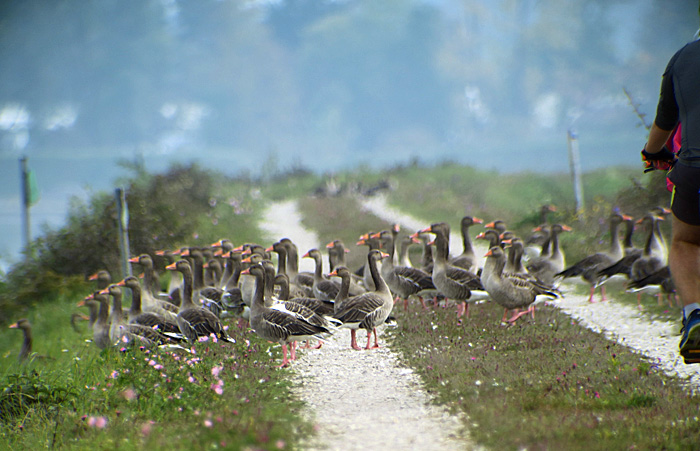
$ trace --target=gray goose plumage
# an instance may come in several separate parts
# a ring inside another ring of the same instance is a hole
[[[394,262],[396,235],[388,230],[374,234],[373,236],[383,242],[388,251],[388,257],[382,260],[381,274],[391,291],[396,297],[395,301],[403,300],[405,311],[408,307],[408,300],[410,296],[417,295],[424,308],[427,308],[422,296],[419,294],[425,290],[435,290],[431,275],[419,269],[411,267],[395,265]],[[394,230],[398,230],[395,226]]]
[[[198,340],[199,337],[206,336],[213,334],[217,337],[226,341],[234,341],[227,334],[219,318],[209,310],[195,304],[193,298],[193,275],[191,265],[185,260],[179,260],[166,267],[167,270],[176,271],[182,274],[183,280],[183,293],[182,304],[177,315],[176,321],[182,334],[191,342]]]
[[[483,220],[479,218],[467,215],[462,218],[460,227],[463,244],[463,252],[459,255],[451,259],[449,262],[452,266],[460,267],[472,272],[477,267],[477,260],[469,234],[469,229],[475,224],[482,224]]]
[[[134,324],[128,323],[124,317],[122,306],[122,292],[120,287],[116,284],[112,284],[100,292],[100,294],[107,294],[112,297],[112,309],[109,318],[109,336],[110,344],[114,345],[119,344],[135,344],[147,346],[155,346],[169,342],[169,338],[152,328],[138,324]]]
[[[88,296],[77,304],[78,307],[86,305],[86,303],[91,300],[98,302],[99,306],[97,317],[92,327],[93,331],[93,341],[98,348],[104,349],[112,345],[109,335],[109,311],[108,298],[106,294],[101,294],[101,289]]]
[[[264,300],[265,270],[261,265],[252,265],[243,272],[255,277],[256,287],[251,308],[251,317],[250,321],[251,327],[257,335],[266,340],[281,344],[283,349],[283,361],[280,367],[285,367],[296,358],[294,345],[291,348],[291,358],[288,358],[288,344],[315,338],[320,340],[324,338],[319,334],[330,333],[326,328],[314,325],[296,315],[267,307]]]
[[[485,287],[491,299],[507,310],[528,309],[517,313],[507,321],[512,323],[525,314],[533,312],[533,304],[538,296],[545,296],[552,299],[558,298],[558,294],[552,290],[548,290],[529,279],[520,275],[507,273],[503,271],[506,264],[506,256],[501,246],[492,246],[487,253],[483,273],[489,275],[484,280]]]
[[[593,302],[593,296],[596,288],[600,285],[601,291],[601,301],[605,301],[605,285],[600,284],[602,277],[599,271],[613,264],[622,258],[624,254],[619,231],[619,227],[624,219],[621,213],[614,213],[609,217],[610,243],[609,249],[605,252],[598,252],[584,258],[573,265],[560,272],[555,274],[555,278],[560,277],[564,278],[580,276],[591,285],[589,302]]]
[[[31,355],[33,343],[32,332],[31,325],[28,319],[22,318],[17,321],[17,322],[10,325],[9,328],[13,328],[20,329],[23,333],[23,343],[20,350],[19,355],[19,361],[23,362]]]
[[[392,293],[380,273],[378,263],[383,257],[388,255],[378,250],[370,250],[367,257],[367,264],[375,286],[375,290],[357,296],[351,297],[344,301],[338,311],[333,316],[344,324],[340,328],[349,328],[351,332],[351,348],[358,350],[362,349],[356,343],[356,330],[361,328],[367,330],[367,343],[365,349],[379,348],[376,327],[384,323],[389,316],[394,305]],[[371,347],[371,336],[374,332],[374,345]]]
[[[180,332],[176,321],[171,318],[166,317],[153,312],[144,312],[142,309],[142,287],[137,278],[133,276],[129,276],[117,283],[117,286],[124,287],[130,289],[132,294],[132,301],[131,306],[127,314],[128,322],[132,324],[136,324],[147,327],[156,329],[163,332],[178,333]]]
[[[434,242],[436,250],[432,274],[432,280],[435,287],[448,299],[455,301],[458,306],[457,316],[460,317],[465,314],[469,313],[467,300],[474,301],[478,298],[484,299],[485,295],[485,291],[479,276],[462,268],[455,267],[448,264],[449,246],[449,238],[450,232],[448,223],[436,223],[418,232],[430,232],[436,235]],[[480,291],[480,296],[472,296],[472,291]]]
[[[662,260],[663,254],[658,243],[655,230],[656,228],[656,223],[659,219],[652,214],[648,214],[636,222],[638,225],[642,225],[646,228],[647,234],[642,256],[635,260],[630,269],[630,279],[632,283],[639,281],[656,273],[666,266],[666,262]],[[637,297],[638,307],[641,308],[641,291],[637,291]]]
[[[560,245],[559,238],[560,233],[566,231],[571,231],[571,228],[563,224],[555,224],[549,227],[549,251],[541,256],[530,259],[526,266],[527,271],[546,284],[553,284],[555,275],[565,269],[565,255]]]

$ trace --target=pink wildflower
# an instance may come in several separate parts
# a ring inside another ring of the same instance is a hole
[[[212,367],[211,372],[212,376],[217,377],[218,377],[220,373],[223,369],[223,366],[214,366],[216,367]]]
[[[205,419],[207,420],[204,420],[204,426],[208,428],[211,428],[213,426],[213,422],[209,419]]]

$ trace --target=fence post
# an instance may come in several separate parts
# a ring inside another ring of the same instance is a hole
[[[568,148],[570,167],[574,190],[575,200],[576,215],[579,221],[584,220],[584,202],[583,187],[581,177],[580,158],[578,140],[576,133],[570,129],[567,132]]]
[[[129,263],[130,254],[128,232],[128,208],[125,197],[125,191],[121,188],[117,188],[115,191],[117,205],[118,217],[119,242],[120,250],[120,256],[122,271],[122,276],[125,277],[132,275],[131,266]]]

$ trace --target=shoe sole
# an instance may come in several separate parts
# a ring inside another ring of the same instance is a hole
[[[684,364],[693,364],[700,363],[700,323],[696,323],[688,332],[688,337],[684,345],[680,349],[680,355],[684,358]]]

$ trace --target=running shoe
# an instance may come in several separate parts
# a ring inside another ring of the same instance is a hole
[[[684,359],[684,364],[689,364],[700,363],[700,309],[696,309],[686,318],[684,313],[683,326],[681,330],[682,338],[679,346],[681,355]]]

